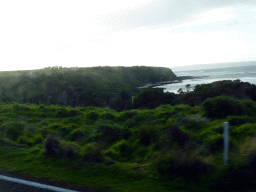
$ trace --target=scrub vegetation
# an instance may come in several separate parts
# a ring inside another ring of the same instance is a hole
[[[108,107],[89,106],[85,107],[74,107],[61,105],[9,102],[0,102],[0,168],[3,170],[71,184],[83,187],[89,187],[103,191],[213,191],[217,190],[226,191],[248,191],[256,186],[255,178],[256,174],[255,164],[256,160],[256,104],[253,98],[256,93],[253,85],[237,81],[221,81],[207,85],[208,89],[202,89],[198,85],[195,91],[184,91],[179,94],[165,93],[160,89],[150,89],[142,91],[133,97],[128,99],[129,109],[123,110],[112,109]],[[223,122],[230,122],[230,143],[229,164],[224,166],[223,153]],[[243,87],[240,97],[232,96],[232,86],[229,86],[230,90],[222,94],[218,90],[223,84]],[[197,98],[197,106],[187,95],[200,94]],[[206,98],[203,94],[210,94]]]

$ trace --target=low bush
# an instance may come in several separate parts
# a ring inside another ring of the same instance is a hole
[[[128,139],[131,135],[131,131],[129,129],[121,128],[117,126],[111,125],[113,126],[106,124],[102,124],[97,127],[97,135],[98,133],[97,140],[99,142],[104,143],[108,145],[109,144],[111,144],[122,139]]]
[[[163,134],[167,136],[169,141],[177,143],[181,148],[185,147],[189,142],[191,138],[189,135],[181,130],[180,129],[178,126],[179,125],[174,124],[172,125],[171,125],[167,127],[163,130]]]
[[[134,117],[138,114],[138,111],[132,110],[128,111],[124,111],[120,113],[119,114],[118,120],[121,121],[125,121]]]
[[[101,153],[102,151],[102,150],[99,145],[98,143],[94,142],[93,143],[89,143],[85,145],[85,146],[81,148],[81,152],[82,160],[89,163],[101,163],[103,161],[103,157]]]
[[[101,120],[102,119],[107,120],[115,120],[115,118],[116,118],[114,114],[109,112],[106,112],[100,115]]]
[[[244,166],[238,166],[231,164],[227,164],[229,165],[221,165],[215,173],[208,177],[207,181],[210,185],[209,186],[210,189],[216,191],[238,191],[236,192],[243,191],[250,191],[250,188],[255,190],[255,184],[254,186],[250,185],[253,184],[245,177],[244,176]]]
[[[51,157],[58,158],[62,156],[63,156],[64,152],[62,148],[61,147],[60,143],[60,139],[56,137],[54,137],[50,135],[48,135],[45,140],[44,143],[44,147],[46,156]]]
[[[156,161],[152,162],[151,166],[151,170],[156,171],[156,173],[161,179],[166,180],[170,180],[176,178],[182,177],[190,181],[197,181],[203,176],[212,172],[214,167],[202,161],[199,157],[198,153],[195,151],[190,151],[190,152],[182,150],[173,150],[167,155],[160,155]]]
[[[79,156],[81,147],[76,143],[74,142],[61,142],[61,145],[63,149],[64,153],[63,155],[64,157],[69,159],[70,160],[74,160]]]
[[[38,135],[34,135],[32,138],[32,140],[34,145],[38,144],[43,143],[44,139],[42,135],[40,134],[36,134]]]
[[[14,141],[16,141],[20,135],[21,136],[24,132],[24,129],[25,125],[23,123],[14,121],[10,121],[3,125],[6,127],[5,131],[6,137]]]
[[[247,116],[228,116],[226,119],[227,123],[228,121],[230,125],[233,126],[237,126],[248,123],[256,122],[256,118],[254,118]]]
[[[249,100],[244,100],[243,99],[242,104],[246,111],[246,115],[251,116],[256,116],[256,102]]]
[[[131,159],[133,150],[132,146],[129,144],[127,140],[122,139],[116,143],[109,149],[105,152],[105,155],[115,160],[120,161],[127,161]]]
[[[256,136],[256,132],[255,127],[256,129],[256,124],[254,123],[255,124],[246,123],[248,124],[243,124],[239,126],[235,127],[231,129],[230,130],[230,135],[237,140],[239,140],[240,141],[249,136]]]
[[[25,115],[23,114],[28,114],[34,110],[29,106],[22,104],[14,104],[13,107],[13,112],[17,113],[18,114]]]
[[[210,118],[212,118],[221,119],[231,115],[238,116],[245,115],[246,113],[244,106],[243,106],[241,101],[237,100],[227,97],[221,96],[220,96],[213,98],[209,98],[205,100],[202,104],[202,106],[205,112],[205,115]]]
[[[70,117],[74,117],[78,115],[81,115],[83,113],[77,110],[72,109],[68,111],[68,116]]]
[[[137,138],[139,138],[141,144],[145,146],[148,146],[153,143],[157,141],[158,141],[159,137],[159,131],[157,126],[149,125],[145,125],[140,127],[135,130],[135,134]]]
[[[91,120],[96,121],[99,117],[99,113],[92,111],[86,114],[86,115],[89,120]]]
[[[208,149],[211,153],[220,152],[224,150],[224,139],[223,134],[216,134],[210,137],[205,139],[206,143],[206,145]],[[229,138],[229,149],[232,150],[236,145],[236,143],[233,138]]]
[[[84,132],[84,131],[79,128],[74,130],[68,135],[68,139],[72,141],[75,141],[79,139],[85,138],[86,136]]]
[[[206,129],[207,127],[206,123],[197,121],[195,120],[191,120],[191,119],[186,123],[185,128],[186,129],[192,131],[196,131]]]
[[[63,107],[59,109],[56,113],[56,117],[60,118],[64,118],[69,117],[69,111],[65,108]]]
[[[54,123],[50,125],[49,124],[49,129],[57,130],[61,128],[63,125],[58,123]]]
[[[256,176],[256,137],[247,137],[242,144],[241,143],[235,151],[231,151],[231,156],[228,165],[219,166],[219,170],[208,179],[211,179],[212,184],[211,188],[215,190],[230,191],[230,190],[235,191],[247,191],[254,190],[256,186],[255,178]]]
[[[44,139],[41,134],[38,134],[31,137],[21,136],[17,139],[17,141],[19,144],[24,144],[30,147],[31,147],[37,144],[43,143]]]
[[[58,138],[51,135],[48,135],[44,142],[44,147],[46,156],[56,158],[67,158],[71,160],[72,160],[76,157],[77,157],[80,152],[80,148],[76,143],[68,142],[60,142],[62,141]]]

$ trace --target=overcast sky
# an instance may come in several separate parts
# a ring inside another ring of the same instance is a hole
[[[49,66],[77,67],[106,66],[155,66],[168,67],[184,65],[247,61],[256,61],[256,0],[250,0],[93,0],[89,1],[84,0],[7,0],[0,2],[0,71],[13,70],[37,69]]]

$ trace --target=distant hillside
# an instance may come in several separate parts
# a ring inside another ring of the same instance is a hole
[[[153,83],[161,81],[167,81],[176,77],[176,76],[171,69],[160,67],[137,67],[102,67],[80,68],[73,68],[51,67],[38,70],[18,71],[0,72],[0,100],[5,101],[15,101],[23,103],[28,103],[57,104],[66,106],[69,105],[74,107],[77,106],[107,106],[115,104],[119,104],[122,105],[122,101],[127,100],[134,94],[138,93],[137,87],[142,86],[148,83]]]

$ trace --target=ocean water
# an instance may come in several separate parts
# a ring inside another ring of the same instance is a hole
[[[208,65],[204,68],[201,66],[197,65],[188,67],[171,68],[174,73],[178,76],[210,76],[206,78],[201,78],[184,80],[180,83],[161,85],[163,86],[158,86],[156,87],[163,88],[164,88],[164,92],[172,92],[177,93],[177,91],[181,88],[185,90],[185,86],[189,83],[192,88],[199,84],[206,84],[211,83],[216,81],[229,80],[234,80],[239,79],[243,82],[248,82],[252,84],[256,84],[256,62],[246,62],[242,63],[243,62],[240,63],[230,64],[220,65],[217,66],[213,65]]]

